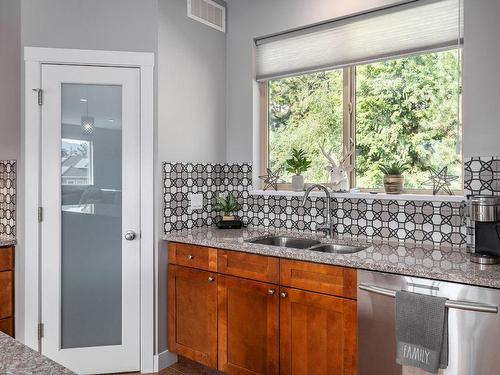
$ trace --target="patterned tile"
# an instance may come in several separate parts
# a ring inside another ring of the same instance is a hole
[[[243,208],[238,214],[247,225],[259,227],[281,228],[293,230],[312,231],[324,220],[326,207],[325,198],[312,197],[302,206],[301,197],[256,195],[250,195],[252,176],[252,167],[248,164],[202,164],[164,163],[164,193],[165,215],[164,227],[165,232],[213,225],[217,220],[218,214],[212,211],[214,199],[223,192],[233,192]],[[464,203],[384,200],[372,199],[332,199],[331,206],[332,214],[336,221],[338,233],[342,235],[403,241],[417,243],[427,243],[435,245],[462,246],[466,244],[466,230],[464,220]],[[195,212],[189,209],[189,194],[193,192],[201,192],[204,196],[204,209]]]
[[[467,195],[500,195],[500,157],[473,157],[465,158],[464,163],[464,193]],[[467,246],[474,249],[475,243],[475,232],[474,223],[467,216],[466,224]]]
[[[180,230],[213,225],[218,220],[219,214],[213,210],[214,201],[220,195],[231,191],[241,201],[248,197],[252,173],[251,165],[246,163],[238,164],[163,163],[164,177],[164,229],[166,233],[172,230]],[[203,208],[199,210],[192,210],[189,206],[190,197],[191,193],[201,193],[203,197]],[[242,216],[243,210],[238,214]]]
[[[500,157],[473,157],[464,159],[464,190],[467,195],[475,195],[479,194],[492,195],[500,195]]]
[[[0,161],[0,235],[15,236],[16,232],[16,161],[8,160],[10,161]]]

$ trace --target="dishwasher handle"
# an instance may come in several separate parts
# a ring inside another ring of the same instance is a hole
[[[445,304],[446,307],[451,308],[469,311],[491,313],[498,313],[498,307],[493,305],[471,302],[447,300]],[[396,291],[394,290],[381,287],[364,283],[360,283],[358,287],[361,290],[394,298],[396,295]]]

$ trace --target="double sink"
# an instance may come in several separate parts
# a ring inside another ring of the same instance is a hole
[[[332,243],[324,243],[320,241],[312,239],[277,235],[267,235],[269,236],[260,237],[246,240],[246,242],[257,244],[281,247],[284,247],[300,249],[304,249],[312,251],[327,253],[346,254],[352,254],[366,249],[369,246],[361,246]]]

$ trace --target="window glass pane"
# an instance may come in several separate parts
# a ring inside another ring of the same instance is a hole
[[[447,165],[449,173],[461,177],[451,185],[454,190],[461,190],[462,181],[461,133],[459,116],[461,100],[459,86],[460,68],[459,49],[357,66],[356,71],[356,143],[357,147],[356,174],[357,188],[383,188],[382,175],[378,168],[380,163],[402,160],[411,168],[405,173],[405,189],[431,189],[423,183],[429,179],[429,168],[441,169]]]
[[[331,71],[309,74],[282,79],[269,81],[269,166],[273,171],[281,170],[283,179],[287,182],[291,182],[291,174],[285,171],[286,161],[290,156],[292,148],[302,149],[306,151],[312,164],[309,170],[304,174],[306,182],[326,182],[330,179],[326,169],[327,161],[320,151],[319,145],[324,142],[326,149],[332,149],[335,156],[340,156],[342,151],[342,127],[343,78],[342,70]]]

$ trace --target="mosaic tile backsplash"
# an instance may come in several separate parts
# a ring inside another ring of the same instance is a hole
[[[464,194],[469,195],[500,195],[500,157],[472,157],[464,159]],[[474,224],[467,218],[466,228],[467,238],[467,246],[474,249],[475,243],[475,231]]]
[[[164,232],[211,225],[217,221],[218,213],[212,211],[213,200],[220,194],[226,192],[234,192],[243,207],[238,214],[246,224],[254,226],[283,228],[310,231],[315,229],[316,225],[324,220],[325,198],[312,196],[303,208],[300,197],[251,195],[252,169],[250,164],[210,164],[164,163]],[[450,246],[463,246],[466,242],[466,232],[463,203],[366,199],[339,199],[333,198],[331,211],[336,219],[338,233],[342,235],[366,237]],[[204,209],[194,211],[189,208],[189,193],[202,193],[204,197]]]
[[[164,232],[214,225],[220,215],[213,210],[213,203],[216,197],[228,191],[238,191],[238,197],[242,200],[248,198],[248,192],[251,185],[252,171],[251,164],[208,164],[176,163],[163,163],[164,177]],[[189,205],[191,193],[203,193],[203,210],[190,210]]]
[[[464,163],[464,189],[466,196],[471,194],[475,195],[479,194],[490,195],[500,195],[500,157],[473,157],[471,158],[465,158]]]
[[[16,161],[0,161],[0,235],[7,236],[15,236],[16,232]]]

